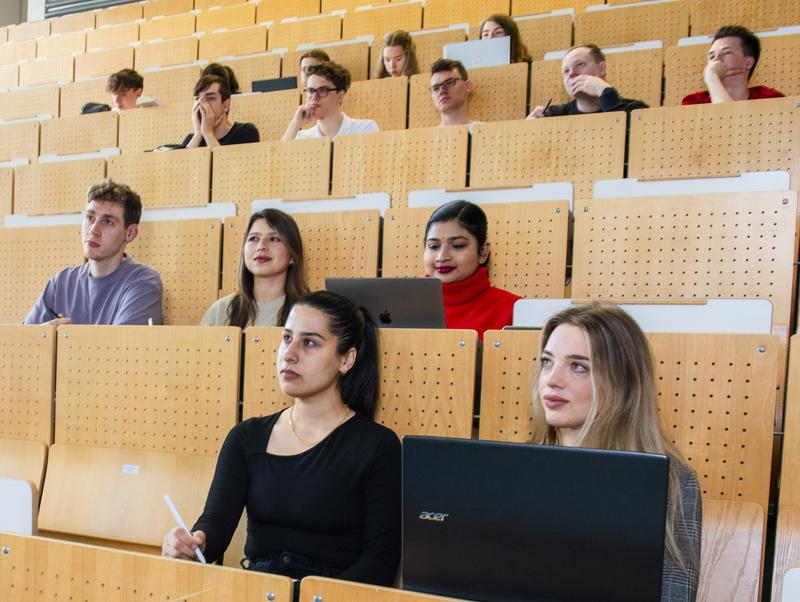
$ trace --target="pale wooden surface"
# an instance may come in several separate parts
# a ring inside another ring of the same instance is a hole
[[[199,40],[199,58],[214,61],[219,57],[228,56],[246,55],[266,52],[267,48],[268,27],[255,25],[240,28],[229,31],[215,32],[209,32]],[[235,68],[238,64],[237,62],[233,67],[241,86],[242,85],[239,70]],[[250,91],[250,86],[241,88],[245,91]],[[269,76],[264,76],[257,79],[263,79]],[[274,57],[280,61],[280,57]]]
[[[776,88],[788,96],[800,94],[800,34],[760,37],[761,53],[758,65],[748,85],[764,85]],[[707,89],[702,76],[707,60],[708,46],[703,44],[667,48],[665,54],[665,94],[664,105],[679,105],[684,96],[693,92]]]
[[[756,503],[724,501],[704,498],[703,503],[703,520],[700,579],[697,597],[697,602],[717,602],[723,600],[733,602],[757,602],[759,598],[759,586],[764,544],[765,510]]]
[[[161,42],[145,43],[135,49],[135,68],[140,71],[152,67],[164,67],[192,63],[198,59],[198,39],[193,37],[184,37]]]
[[[732,176],[748,171],[781,170],[790,172],[792,189],[800,185],[800,147],[796,144],[800,131],[800,112],[796,99],[784,98],[746,102],[737,102],[714,105],[657,108],[635,111],[631,115],[629,165],[628,177],[651,179]]]
[[[245,355],[242,396],[243,400],[243,420],[256,416],[269,415],[293,404],[293,399],[281,391],[277,371],[277,355],[282,339],[283,328],[279,327],[251,327],[244,334]]]
[[[107,171],[108,177],[127,184],[137,191],[145,208],[185,206],[205,206],[209,201],[209,188],[211,173],[211,150],[206,147],[164,153],[133,153],[107,158]]]
[[[388,4],[390,0],[371,0],[367,3],[363,0],[321,0],[321,13],[324,14],[339,10],[353,11],[360,6],[376,6]]]
[[[218,218],[213,219],[148,222],[140,224],[140,234],[128,248],[136,261],[150,265],[160,274],[163,286],[163,309],[166,324],[198,324],[208,308],[216,301],[218,291],[222,225]]]
[[[22,63],[19,66],[19,82],[20,86],[35,86],[73,81],[74,77],[74,58],[71,56],[58,56],[50,57],[45,60]]]
[[[325,15],[315,18],[298,21],[274,24],[268,35],[268,50],[274,50],[280,48],[294,48],[302,43],[315,44],[339,40],[341,39],[342,19],[340,15]]]
[[[318,602],[322,600],[326,602],[445,602],[456,602],[456,599],[385,587],[376,586],[327,578],[310,576],[303,579],[301,583],[299,602]]]
[[[752,31],[763,30],[800,23],[800,4],[791,0],[739,0],[735,2],[728,2],[724,0],[689,0],[691,16],[692,35],[712,35],[721,24],[734,23],[745,25]]]
[[[117,147],[118,117],[118,112],[108,111],[94,114],[63,117],[56,119],[42,121],[40,132],[41,139],[40,154],[45,155],[55,154],[60,155],[95,152],[103,149]],[[109,101],[108,97],[100,97],[97,101]]]
[[[352,117],[362,119],[372,119],[376,121],[381,131],[405,129],[408,103],[408,78],[404,76],[373,80],[359,81],[352,84],[345,97],[343,104],[343,109],[346,114]]]
[[[17,63],[26,60],[34,60],[36,56],[36,40],[27,40],[25,41],[20,41],[0,46],[0,63],[6,64]]]
[[[271,21],[278,24],[283,18],[315,16],[320,14],[320,0],[294,0],[290,3],[283,0],[263,0],[258,4],[257,18],[257,22],[262,22]]]
[[[158,100],[159,106],[192,103],[192,91],[201,73],[200,67],[196,65],[192,65],[184,67],[144,73],[144,95],[153,96]]]
[[[70,117],[78,117],[83,105],[88,102],[99,102],[111,105],[112,100],[111,95],[106,92],[107,78],[98,78],[78,82],[70,83],[61,87],[60,114],[61,118]],[[116,139],[116,131],[114,135]]]
[[[7,168],[0,168],[0,218],[11,214],[13,210],[13,169]]]
[[[787,372],[788,376],[786,392],[784,429],[779,501],[780,506],[800,506],[800,376],[800,335],[796,334],[790,338],[789,364]],[[800,557],[796,563],[800,566]]]
[[[158,16],[166,16],[186,13],[194,9],[194,0],[152,0],[143,4],[143,16],[146,20]]]
[[[365,41],[354,41],[350,43],[333,46],[329,46],[322,48],[329,56],[332,61],[337,63],[349,70],[353,82],[369,79],[369,71],[370,44]],[[295,50],[283,55],[283,76],[290,76],[298,75],[300,67],[300,57],[308,50]],[[348,91],[348,96],[352,93]]]
[[[525,118],[527,113],[526,108],[528,81],[528,67],[526,63],[515,64],[470,70],[469,77],[475,87],[469,97],[468,110],[470,119],[483,122],[488,121],[500,121]],[[430,89],[431,73],[421,73],[411,77],[409,119],[409,128],[438,126],[440,122],[440,115],[433,103]]]
[[[80,226],[37,227],[32,228],[0,229],[0,273],[4,282],[14,282],[13,286],[0,287],[0,322],[19,324],[27,315],[50,277],[56,272],[68,266],[81,264],[83,260]],[[47,253],[41,253],[41,240],[47,240],[50,247]]]
[[[15,183],[14,187],[15,213],[31,215],[69,213],[78,213],[85,208],[86,192],[90,186],[102,180],[105,175],[105,159],[86,159],[82,160],[47,164],[36,164],[15,168]],[[79,241],[75,240],[75,245],[79,247]]]
[[[108,25],[113,25],[130,22],[143,18],[143,6],[138,3],[131,3],[113,7],[99,11],[97,14],[95,27],[99,29],[103,26]]]
[[[331,141],[325,138],[278,142],[269,142],[221,147],[213,150],[212,201],[216,202],[235,201],[239,206],[241,215],[249,215],[249,205],[252,200],[287,197],[285,196],[320,198],[327,196],[330,173]]]
[[[566,260],[569,213],[567,201],[537,202],[524,203],[488,204],[482,206],[489,223],[488,237],[492,251],[488,272],[493,285],[525,297],[534,298],[562,298],[565,293]],[[423,273],[424,229],[434,207],[388,209],[384,218],[382,275],[390,277],[414,277]]]
[[[292,581],[286,577],[170,559],[36,537],[29,537],[2,533],[0,537],[0,546],[8,548],[9,553],[0,557],[0,585],[6,593],[8,602],[32,602],[36,600],[80,600],[90,602],[162,600],[190,600],[194,602],[238,602],[244,600],[272,600],[276,602],[292,602]],[[37,570],[25,570],[34,566]]]
[[[194,0],[194,8],[196,9],[205,10],[212,7],[219,6],[230,6],[245,3],[249,0]]]
[[[574,199],[591,198],[594,180],[622,178],[625,152],[625,113],[606,113],[590,115],[561,117],[557,119],[522,120],[474,125],[473,129],[470,185],[474,187],[529,185],[536,182],[556,182],[571,181],[574,185]]]
[[[376,44],[380,44],[385,34],[397,30],[412,31],[422,29],[423,15],[423,7],[421,3],[408,2],[404,3],[382,4],[367,10],[355,11],[348,11],[344,16],[342,28],[342,38],[346,39],[362,35],[375,35]]]
[[[79,83],[81,79],[93,77],[105,76],[123,68],[133,68],[134,64],[134,48],[129,46],[94,52],[90,52],[75,58],[75,81]]]
[[[11,439],[0,437],[0,477],[24,480],[32,484],[37,495],[41,492],[47,457],[47,446],[41,441],[18,439]]]
[[[252,90],[252,81],[262,79],[267,79],[276,78],[281,76],[281,55],[265,55],[260,56],[233,60],[228,60],[222,61],[233,69],[239,82],[242,92],[248,92]]]
[[[190,36],[195,33],[196,16],[192,13],[184,13],[167,16],[157,19],[148,19],[143,22],[140,27],[140,39],[143,43],[155,40],[162,40],[179,37]]]
[[[465,41],[465,32],[461,29],[453,29],[455,30],[436,31],[428,33],[424,32],[420,35],[414,35],[412,38],[416,48],[416,54],[419,69],[419,73],[428,74],[432,65],[437,59],[442,57],[444,44]],[[375,77],[378,66],[382,60],[383,39],[376,39],[371,49],[371,60],[370,77]]]
[[[446,27],[451,24],[462,23],[468,23],[472,25],[477,25],[488,16],[494,14],[503,14],[508,15],[510,11],[510,0],[464,0],[460,2],[454,2],[450,0],[426,0],[423,28],[428,29],[440,27]]]
[[[87,30],[95,27],[95,11],[86,11],[51,19],[51,34],[63,33]]]
[[[256,5],[248,2],[226,6],[212,10],[204,10],[197,16],[195,28],[197,32],[203,32],[210,33],[215,30],[220,29],[232,29],[250,26],[256,24]]]
[[[774,561],[771,602],[782,602],[783,579],[789,569],[800,567],[800,505],[783,504],[782,500],[778,509]],[[784,462],[783,471],[788,467]]]
[[[4,65],[0,64],[0,90],[9,90],[17,88],[19,80],[19,69],[16,64],[8,65]]]
[[[679,39],[689,35],[689,13],[688,0],[677,0],[673,2],[640,5],[613,9],[579,13],[575,16],[574,33],[575,44],[594,43],[601,47],[652,40],[661,40],[665,45],[675,45]]]
[[[65,55],[70,55],[76,53],[84,53],[86,50],[86,33],[82,31],[58,34],[37,40],[37,57],[49,57]]]
[[[517,24],[520,30],[520,36],[533,60],[541,60],[546,52],[559,49],[566,49],[571,46],[572,36],[573,20],[571,15],[556,15],[537,19],[517,20]]]
[[[622,97],[642,100],[651,107],[660,106],[661,96],[663,61],[664,50],[659,48],[628,52],[612,53],[606,54],[607,74],[606,80],[615,87]],[[531,71],[531,108],[538,105],[546,106],[549,100],[554,104],[562,104],[568,102],[570,98],[563,85],[562,60],[534,61]]]
[[[139,326],[69,326],[59,328],[56,370],[57,403],[55,442],[71,446],[85,446],[215,457],[225,437],[236,421],[239,366],[240,330],[228,327],[166,326],[155,328]],[[87,362],[92,364],[92,371],[86,371]]]
[[[49,114],[56,118],[59,110],[59,88],[55,86],[45,86],[27,89],[22,89],[0,93],[0,119],[7,120],[23,119],[45,114]]]
[[[120,112],[119,127],[119,146],[123,155],[150,150],[165,144],[181,144],[186,135],[192,132],[191,113],[191,101],[183,105],[163,107],[154,107]]]
[[[444,128],[430,128],[411,130],[401,130],[354,136],[345,136],[337,139],[333,165],[332,195],[350,195],[367,192],[389,192],[393,208],[407,206],[407,195],[411,190],[429,188],[463,188],[466,182],[468,131],[466,126],[453,126]]]
[[[240,122],[249,122],[255,124],[259,131],[261,140],[280,140],[287,126],[293,117],[300,102],[300,96],[297,90],[284,90],[273,92],[263,93],[247,96],[239,96],[231,100],[230,119]]]
[[[31,161],[35,161],[39,153],[39,122],[24,122],[22,123],[16,123],[0,125],[0,161],[5,161],[17,158],[26,158]]]
[[[87,51],[97,49],[106,49],[127,46],[132,42],[139,42],[139,24],[134,22],[130,22],[93,30],[87,33]]]
[[[8,31],[8,40],[14,42],[24,40],[30,40],[41,37],[50,35],[50,20],[45,20],[25,22],[10,27]]]
[[[598,0],[511,0],[511,15],[516,16],[544,13],[567,8],[573,8],[577,12],[583,11],[589,6],[599,4]]]

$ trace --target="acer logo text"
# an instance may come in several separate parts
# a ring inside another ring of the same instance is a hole
[[[444,522],[449,515],[450,514],[430,512],[422,511],[419,517],[422,520],[426,520],[438,522]]]

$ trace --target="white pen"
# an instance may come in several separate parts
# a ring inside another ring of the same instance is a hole
[[[179,527],[191,534],[186,526],[186,525],[168,494],[165,494],[163,497],[170,510],[174,519],[177,523]],[[199,546],[195,550],[196,556],[201,563],[206,563],[206,560]]]

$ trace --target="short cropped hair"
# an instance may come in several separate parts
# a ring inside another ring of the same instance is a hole
[[[327,61],[316,65],[309,67],[307,71],[307,76],[317,75],[325,78],[335,85],[337,90],[346,92],[350,88],[351,78],[350,72],[347,69],[340,65],[331,61]]]
[[[210,75],[215,75],[227,80],[231,94],[241,94],[240,85],[231,67],[217,63],[210,63],[201,71],[201,76]]]
[[[107,93],[115,94],[123,90],[135,90],[143,88],[143,78],[139,73],[132,69],[125,68],[110,75],[107,82],[106,89]]]
[[[754,59],[753,66],[748,74],[748,80],[750,79],[758,63],[760,56],[760,39],[745,27],[733,25],[729,25],[718,28],[713,37],[712,43],[719,39],[727,37],[736,37],[740,40],[744,55]]]
[[[196,83],[193,90],[193,97],[197,97],[215,83],[219,83],[219,91],[222,102],[230,98],[231,94],[229,84],[226,78],[215,75],[206,75],[201,77]]]
[[[329,55],[324,51],[320,49],[312,49],[302,54],[300,58],[300,62],[307,58],[312,58],[324,62],[330,61]]]
[[[606,57],[602,50],[598,46],[594,44],[583,44],[574,46],[569,49],[566,54],[568,54],[574,50],[581,48],[585,48],[589,50],[592,57],[596,63],[604,62],[606,61]]]
[[[461,77],[465,80],[469,79],[468,73],[461,61],[441,58],[435,61],[431,67],[431,75],[444,71],[452,71],[453,69],[457,69]]]
[[[140,196],[125,184],[116,182],[109,178],[107,178],[90,187],[87,193],[87,204],[91,201],[117,203],[123,206],[124,214],[124,223],[126,228],[133,224],[138,224],[141,218],[142,206]]]

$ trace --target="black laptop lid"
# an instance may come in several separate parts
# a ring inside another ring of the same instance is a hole
[[[297,89],[297,76],[291,76],[289,77],[284,77],[252,81],[252,92],[269,92],[285,90]]]
[[[668,459],[661,455],[455,439],[405,436],[403,443],[403,588],[412,590],[488,602],[659,602],[660,597],[668,482]]]

